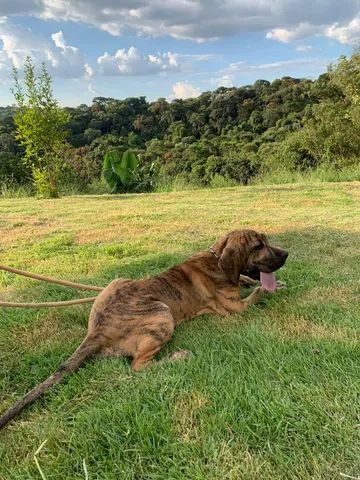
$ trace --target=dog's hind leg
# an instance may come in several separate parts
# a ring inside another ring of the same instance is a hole
[[[136,371],[146,367],[163,346],[169,341],[172,336],[174,329],[174,321],[170,310],[169,310],[156,313],[150,317],[142,319],[140,328],[137,328],[140,334],[136,339],[137,348],[133,356],[133,360],[131,365],[132,369]]]
[[[106,346],[101,349],[95,357],[100,359],[103,358],[118,358],[123,357],[125,356],[123,351],[119,348],[115,346]]]

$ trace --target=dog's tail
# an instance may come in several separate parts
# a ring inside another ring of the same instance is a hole
[[[47,390],[54,385],[60,383],[67,374],[74,371],[87,359],[94,354],[100,349],[101,345],[98,339],[90,336],[87,336],[71,356],[68,360],[67,360],[49,377],[46,380],[35,387],[20,399],[13,404],[0,418],[0,429],[2,428],[25,407],[36,400]]]

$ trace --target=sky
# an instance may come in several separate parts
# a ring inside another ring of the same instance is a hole
[[[202,92],[216,89],[220,86],[230,87],[250,84],[259,79],[271,80],[285,76],[314,79],[342,55],[350,55],[360,43],[360,0],[129,0],[0,0],[0,106],[14,104],[12,93],[12,65],[21,70],[26,56],[30,55],[37,66],[44,60],[53,79],[54,96],[62,106],[76,106],[84,103],[90,104],[95,96],[122,98],[133,96],[145,96],[150,101],[163,97],[168,99],[196,97]]]

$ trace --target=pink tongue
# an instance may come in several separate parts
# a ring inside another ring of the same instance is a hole
[[[273,273],[268,273],[260,272],[260,281],[262,286],[264,290],[269,291],[271,292],[276,290],[277,283],[276,282],[275,274]]]

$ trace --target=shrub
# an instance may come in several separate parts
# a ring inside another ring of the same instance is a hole
[[[40,75],[36,76],[34,66],[30,57],[26,58],[24,69],[26,91],[24,94],[19,78],[17,70],[14,66],[13,73],[15,84],[13,91],[18,107],[14,119],[16,127],[16,137],[25,150],[24,160],[30,166],[36,190],[41,197],[49,195],[52,199],[58,195],[58,185],[62,162],[62,151],[67,133],[66,126],[70,117],[64,110],[60,108],[53,96],[51,85],[52,80],[43,63]]]

